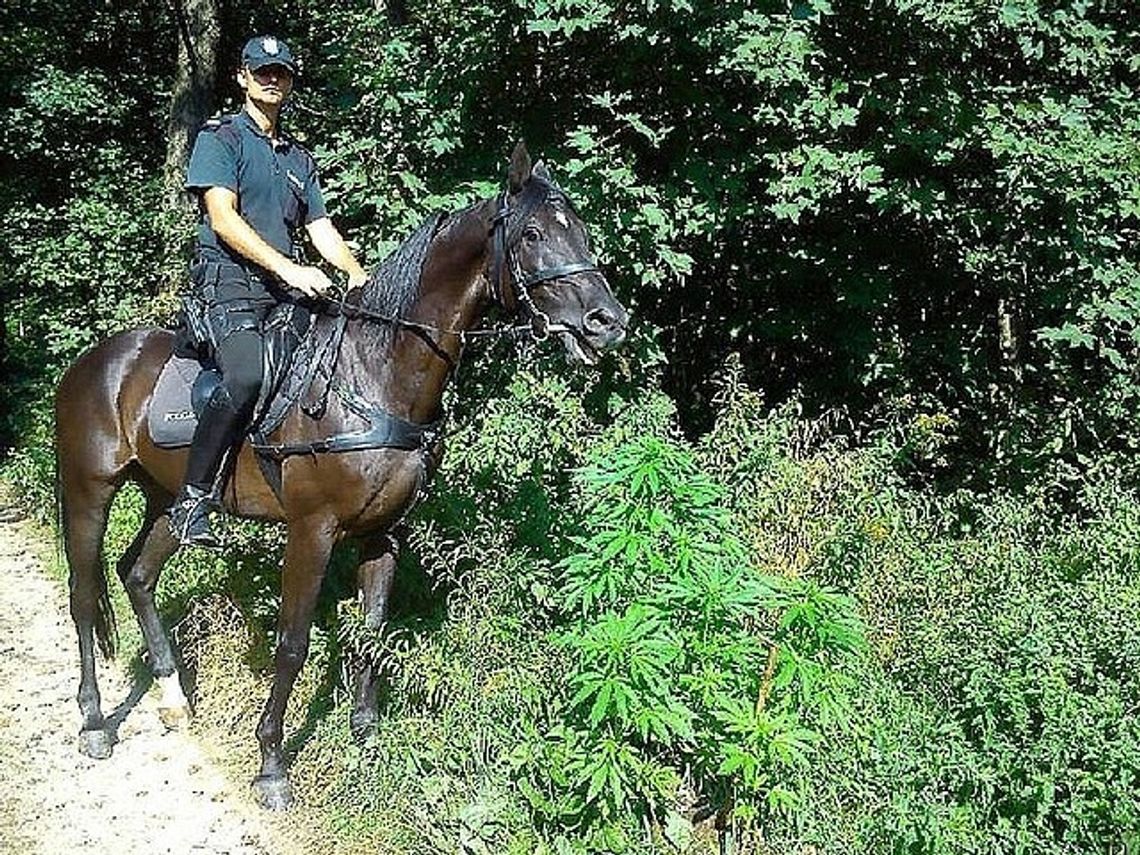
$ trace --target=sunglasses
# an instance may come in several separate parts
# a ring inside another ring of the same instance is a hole
[[[290,69],[282,65],[273,64],[264,66],[255,70],[246,68],[248,72],[260,83],[276,80],[293,80],[294,74]]]

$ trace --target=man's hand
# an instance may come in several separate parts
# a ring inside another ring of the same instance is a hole
[[[348,286],[351,289],[363,286],[367,282],[368,276],[363,270],[358,269],[357,271],[349,275]]]
[[[277,273],[287,285],[311,297],[319,296],[331,288],[334,284],[320,268],[292,263]]]

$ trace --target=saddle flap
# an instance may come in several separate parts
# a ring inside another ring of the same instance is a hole
[[[193,398],[193,390],[197,379],[202,372],[202,365],[196,360],[173,355],[165,364],[156,383],[148,411],[148,430],[151,440],[158,446],[164,448],[175,448],[190,445],[197,420]]]

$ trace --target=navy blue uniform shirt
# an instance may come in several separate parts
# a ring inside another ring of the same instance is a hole
[[[288,257],[294,257],[292,233],[297,227],[327,216],[315,162],[307,150],[286,136],[279,137],[276,145],[257,125],[251,116],[244,111],[239,114],[209,121],[198,133],[191,156],[185,185],[187,189],[201,193],[212,187],[225,187],[237,193],[237,211],[267,243]],[[202,201],[198,237],[198,252],[204,259],[212,261],[228,260],[247,268],[256,267],[220,239],[211,226]]]

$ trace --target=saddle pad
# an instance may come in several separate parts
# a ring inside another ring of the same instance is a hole
[[[197,422],[191,401],[191,391],[195,379],[201,371],[201,365],[197,360],[172,356],[165,364],[156,384],[148,412],[148,428],[150,436],[155,445],[164,448],[176,448],[190,445]]]

